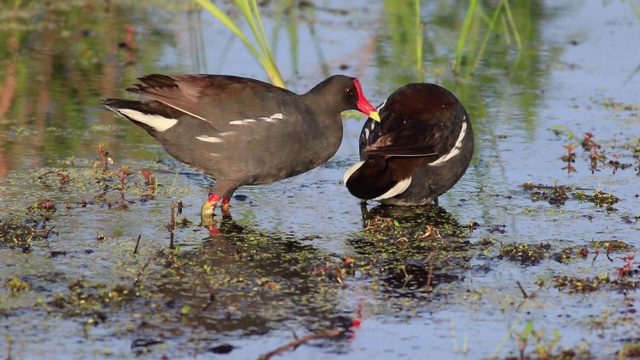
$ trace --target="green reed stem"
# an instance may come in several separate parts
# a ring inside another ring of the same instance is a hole
[[[510,26],[513,32],[517,47],[520,49],[522,48],[522,45],[518,30],[517,29],[510,9],[509,2],[508,0],[503,0],[506,16]]]
[[[456,55],[452,70],[457,73],[460,69],[463,53],[464,47],[467,41],[467,38],[473,17],[477,7],[477,0],[470,0],[465,17],[458,42],[456,51]]]
[[[513,17],[509,4],[509,0],[500,0],[500,1],[490,20],[478,6],[478,0],[470,0],[469,3],[458,42],[456,51],[456,55],[452,70],[457,73],[460,70],[464,48],[468,41],[471,24],[476,11],[479,11],[480,18],[489,25],[488,29],[481,44],[480,49],[473,62],[470,73],[474,73],[477,68],[486,48],[489,39],[496,28],[497,21],[502,21],[502,25],[506,30],[507,41],[511,41],[509,31],[513,32],[513,37],[518,49],[522,49],[522,42]],[[500,16],[504,8],[504,17]]]
[[[194,0],[213,15],[235,34],[245,45],[253,55],[261,64],[267,73],[274,85],[285,88],[286,86],[279,69],[276,64],[267,39],[258,9],[257,0],[234,0],[236,6],[238,6],[250,27],[254,38],[258,45],[258,50],[254,45],[232,20],[214,4],[209,0]]]
[[[423,81],[422,67],[423,57],[423,33],[424,29],[420,17],[420,0],[415,0],[415,11],[416,41],[416,57],[417,69],[418,81]]]
[[[633,9],[636,16],[636,17],[640,18],[640,11],[636,5],[635,5],[633,1],[629,1],[630,4]]]
[[[489,39],[492,34],[496,24],[499,17],[500,12],[505,0],[501,0],[493,15],[492,19],[489,25],[489,28],[485,37],[483,41],[473,66],[471,69],[471,73],[474,73],[478,66],[483,54]]]

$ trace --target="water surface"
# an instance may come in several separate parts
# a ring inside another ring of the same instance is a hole
[[[283,354],[281,358],[506,358],[523,354],[535,358],[572,352],[583,358],[611,358],[637,344],[640,334],[635,306],[638,263],[624,259],[637,248],[638,173],[640,61],[629,52],[640,31],[637,4],[626,1],[556,3],[520,1],[510,5],[523,47],[519,49],[505,19],[492,37],[474,75],[468,72],[486,32],[475,23],[460,75],[450,71],[467,3],[458,1],[423,2],[419,19],[424,23],[423,62],[418,72],[412,10],[393,1],[361,2],[320,1],[307,8],[280,1],[261,8],[283,74],[292,91],[304,92],[333,72],[359,76],[368,98],[377,104],[398,87],[421,79],[445,86],[459,97],[472,118],[477,143],[473,163],[459,184],[440,199],[440,207],[385,209],[372,203],[363,209],[341,184],[342,173],[357,159],[357,140],[364,118],[354,113],[345,119],[344,143],[334,158],[314,171],[266,186],[240,188],[232,202],[233,221],[216,218],[222,232],[214,236],[198,225],[200,206],[212,181],[172,160],[145,131],[101,108],[100,98],[124,95],[137,76],[152,73],[226,73],[268,80],[256,60],[222,25],[192,4],[179,2],[169,6],[118,1],[98,5],[81,1],[49,6],[30,4],[0,12],[0,224],[53,229],[45,239],[40,231],[26,243],[3,238],[0,247],[0,309],[2,329],[0,352],[16,358],[152,358],[219,358],[220,345],[229,344],[232,358],[256,358],[299,337],[329,329],[347,329],[341,337],[315,340]],[[178,219],[192,221],[174,231],[175,250],[168,249],[171,203],[180,199],[185,205]],[[591,132],[605,154],[592,172],[590,154],[580,146],[586,132]],[[102,143],[115,163],[103,172],[97,152]],[[588,198],[598,191],[618,197],[619,202],[598,204]],[[152,193],[140,171],[150,169],[161,186]],[[576,144],[574,163],[561,160],[570,144]],[[122,190],[117,175],[123,165],[131,174]],[[439,230],[441,238],[425,236],[428,224]],[[50,198],[57,211],[47,211],[40,203]],[[133,42],[127,44],[127,26],[135,26]],[[69,175],[72,181],[61,185],[59,176],[48,171]],[[543,185],[526,191],[522,184]],[[630,246],[607,247],[612,241]],[[625,166],[614,170],[612,159]],[[528,323],[536,334],[526,335]],[[133,253],[139,235],[139,253]]]

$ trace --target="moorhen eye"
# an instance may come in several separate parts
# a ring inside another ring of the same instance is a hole
[[[221,200],[223,213],[229,211],[229,200],[237,188],[244,185],[266,184],[309,171],[327,161],[338,149],[342,140],[342,127],[340,113],[347,110],[357,110],[378,119],[376,109],[365,99],[357,79],[340,75],[332,76],[302,95],[253,79],[222,75],[180,75],[170,76],[153,74],[138,79],[142,82],[127,90],[152,98],[149,102],[106,98],[102,103],[109,109],[127,118],[144,129],[161,143],[171,156],[215,179],[216,183],[212,194],[201,208],[202,216],[211,216]],[[356,105],[345,104],[339,92],[346,87],[353,96],[355,87],[359,99]],[[242,117],[238,117],[238,109],[242,109]],[[326,129],[319,134],[317,129]]]
[[[474,140],[470,119],[463,106],[451,92],[437,85],[420,83],[406,85],[393,92],[379,109],[380,123],[368,118],[364,125],[360,137],[360,161],[351,167],[344,175],[344,183],[352,195],[365,200],[374,200],[391,205],[423,205],[437,201],[438,197],[453,187],[464,174],[470,163],[473,154]]]

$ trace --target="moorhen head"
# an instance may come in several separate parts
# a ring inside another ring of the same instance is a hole
[[[360,161],[351,167],[344,175],[344,183],[352,195],[364,200],[376,200],[384,204],[395,205],[423,205],[436,202],[438,197],[453,187],[464,174],[470,163],[474,149],[474,139],[470,119],[464,107],[452,93],[438,85],[425,83],[414,83],[398,88],[378,109],[381,120],[368,119],[365,123],[360,136]]]
[[[102,100],[105,106],[140,126],[161,143],[168,153],[179,161],[215,179],[215,184],[212,193],[202,207],[203,216],[212,215],[217,204],[222,199],[222,211],[228,214],[230,198],[238,187],[245,185],[266,184],[306,172],[322,164],[335,154],[342,140],[342,126],[341,111],[358,110],[374,119],[379,119],[377,112],[365,97],[358,79],[340,75],[331,76],[303,95],[253,79],[222,75],[153,75],[138,78],[141,83],[128,90],[154,99],[146,101],[111,99]]]

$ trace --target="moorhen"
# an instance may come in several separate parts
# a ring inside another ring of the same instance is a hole
[[[368,118],[361,132],[359,141],[361,161],[352,166],[344,175],[344,183],[352,195],[364,200],[372,199],[388,205],[425,205],[433,202],[437,203],[437,198],[451,188],[462,177],[469,165],[474,151],[474,138],[469,116],[457,98],[449,91],[435,84],[421,83],[413,83],[400,88],[390,95],[378,109],[380,122]]]
[[[139,78],[140,83],[127,90],[154,99],[147,101],[137,101],[117,99],[106,99],[102,102],[107,108],[125,117],[141,127],[162,144],[168,153],[181,162],[194,168],[216,180],[212,193],[202,207],[202,216],[212,215],[218,202],[222,200],[221,208],[224,213],[229,213],[229,200],[236,189],[243,185],[266,184],[306,172],[322,164],[335,154],[342,140],[342,126],[341,111],[358,110],[373,119],[379,119],[377,112],[365,97],[357,79],[341,75],[331,76],[303,95],[254,79],[223,75],[162,75],[154,74]]]

